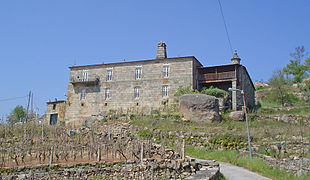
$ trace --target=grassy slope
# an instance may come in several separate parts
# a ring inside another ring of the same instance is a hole
[[[186,149],[186,154],[192,157],[198,158],[201,159],[205,159],[221,161],[230,163],[239,166],[244,167],[250,170],[258,173],[264,176],[269,177],[273,179],[286,180],[290,180],[294,179],[299,180],[306,180],[310,179],[310,175],[306,175],[299,177],[294,176],[293,174],[289,174],[285,171],[277,168],[273,168],[260,159],[255,157],[251,160],[250,160],[248,156],[246,156],[238,158],[238,152],[236,151],[208,151],[190,146],[189,145]]]

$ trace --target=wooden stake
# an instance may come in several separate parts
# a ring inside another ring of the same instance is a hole
[[[182,160],[185,160],[185,139],[183,139],[182,152]]]

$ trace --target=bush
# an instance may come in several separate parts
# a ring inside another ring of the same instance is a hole
[[[102,123],[103,121],[103,123],[108,121],[108,119],[107,118],[103,118],[101,121]]]
[[[187,86],[187,87],[180,86],[177,91],[174,95],[174,96],[179,97],[185,94],[200,93],[198,91],[194,91],[191,86]]]
[[[131,132],[127,132],[126,134],[128,138],[129,137],[131,140],[135,138],[135,135],[130,133]]]
[[[246,140],[246,138],[239,136],[231,134],[230,134],[226,132],[226,133],[223,134],[218,136],[212,137],[207,141],[212,144],[217,144],[221,145],[223,149],[238,149],[244,147]]]
[[[152,132],[151,131],[146,129],[147,130],[141,130],[138,132],[138,136],[144,139],[150,139],[152,136]]]
[[[263,102],[272,103],[276,103],[280,105],[282,104],[282,105],[286,104],[291,105],[296,104],[299,100],[299,98],[294,94],[287,91],[289,90],[284,89],[282,90],[282,94],[280,97],[278,90],[272,89],[274,90],[269,91],[263,99]]]
[[[201,93],[207,94],[208,95],[218,97],[216,98],[227,96],[225,95],[229,95],[229,93],[224,90],[217,88],[215,88],[212,86],[208,88],[204,87],[201,89]]]
[[[173,119],[178,120],[182,117],[180,115],[176,113],[177,114],[173,114],[172,117]]]
[[[136,117],[135,116],[134,114],[130,114],[130,120],[132,120]]]

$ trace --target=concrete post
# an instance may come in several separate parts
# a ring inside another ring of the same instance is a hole
[[[232,109],[233,111],[237,111],[237,91],[232,91]],[[237,82],[236,81],[232,81],[232,87],[233,89],[237,89]]]
[[[50,157],[50,161],[49,166],[51,167],[52,166],[53,158],[54,149],[52,145],[50,152],[51,151]]]

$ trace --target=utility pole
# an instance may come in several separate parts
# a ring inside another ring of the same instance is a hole
[[[245,98],[245,94],[243,90],[232,88],[227,89],[230,91],[237,91],[241,92],[241,93],[243,97],[243,101],[244,107],[243,105],[244,110],[243,108],[245,115],[246,125],[247,131],[248,141],[248,145],[250,158],[252,161],[252,155],[251,142],[249,129],[247,115],[247,110]]]
[[[26,112],[26,120],[25,120],[27,123],[28,119],[29,107],[30,103],[31,93],[31,91],[29,91],[28,100]]]
[[[33,107],[33,91],[31,94],[31,107],[30,110],[31,108],[30,112],[32,118],[33,116],[33,112],[34,114]]]
[[[26,137],[26,126],[25,128],[26,124],[24,124],[28,121],[28,117],[29,107],[30,101],[31,91],[29,91],[28,100],[26,113],[26,117],[24,122],[23,123],[24,138],[25,141]]]

